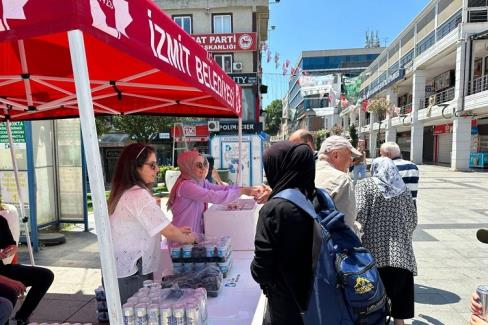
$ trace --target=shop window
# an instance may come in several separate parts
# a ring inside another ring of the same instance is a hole
[[[173,16],[173,20],[187,33],[190,34],[192,34],[192,16],[190,15],[184,15],[180,16]]]
[[[219,66],[227,73],[232,73],[232,65],[233,59],[232,54],[214,54],[214,59]]]
[[[213,20],[212,18],[213,23],[212,27],[213,33],[219,34],[226,33],[232,33],[232,15],[230,14],[215,14],[217,15],[213,15]]]

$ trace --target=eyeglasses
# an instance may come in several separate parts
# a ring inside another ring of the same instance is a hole
[[[203,169],[208,167],[208,162],[197,162],[195,165],[196,168]]]
[[[159,167],[157,163],[156,162],[152,162],[150,163],[144,163],[144,165],[148,165],[153,171],[157,170]]]

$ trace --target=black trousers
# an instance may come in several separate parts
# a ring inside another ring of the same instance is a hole
[[[273,290],[268,290],[267,294],[268,302],[266,308],[266,312],[264,316],[263,325],[303,325],[303,320],[299,309],[293,298],[289,295],[285,295],[277,292]]]
[[[385,287],[386,292],[391,301],[391,316],[396,319],[409,319],[414,317],[414,278],[412,272],[404,269],[393,267],[380,267],[378,270]]]
[[[14,280],[16,280],[22,283],[27,287],[31,287],[15,317],[17,319],[28,319],[43,297],[48,290],[54,279],[54,274],[49,269],[35,266],[31,266],[16,264],[9,264],[7,265],[0,265],[0,274]],[[10,300],[14,306],[17,300],[17,292],[11,288],[0,284],[0,296],[4,297]]]

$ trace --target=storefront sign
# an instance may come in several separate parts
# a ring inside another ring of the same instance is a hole
[[[433,134],[436,135],[447,133],[452,133],[452,124],[441,124],[443,125],[438,125],[434,126],[434,129]]]
[[[257,84],[257,74],[255,73],[231,73],[233,74],[229,74],[229,75],[237,84],[242,85],[253,85]]]
[[[238,122],[232,122],[220,121],[219,125],[220,133],[237,133],[238,131]],[[258,132],[261,130],[260,129],[256,124],[252,123],[247,123],[243,122],[242,124],[242,128],[243,132],[252,133]]]
[[[209,133],[207,124],[198,124],[196,125],[185,125],[181,127],[177,126],[174,131],[172,127],[170,131],[171,136],[176,136],[177,138],[186,137],[208,137]]]
[[[209,34],[191,35],[203,48],[209,52],[225,52],[248,51],[257,51],[257,38],[256,33],[231,33],[227,34]]]
[[[204,142],[208,141],[208,137],[176,137],[175,140],[177,142]]]
[[[25,143],[25,129],[24,122],[11,122],[10,127],[11,125],[11,131],[12,135],[13,143]],[[0,127],[0,143],[9,143],[8,135],[7,133],[6,124],[1,122]]]
[[[14,204],[18,204],[19,198],[17,189],[16,184],[15,175],[13,171],[0,171],[0,193],[3,203]],[[22,194],[22,198],[25,204],[29,204],[28,185],[28,179],[27,172],[20,172],[18,173],[20,189]]]
[[[391,84],[395,82],[404,77],[405,73],[405,69],[398,69],[400,70],[396,70],[393,74],[388,75],[386,79],[379,83],[374,87],[373,88],[369,88],[366,92],[366,98],[369,98],[387,87]]]

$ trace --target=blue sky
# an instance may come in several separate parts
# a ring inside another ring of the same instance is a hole
[[[304,50],[314,50],[364,47],[366,31],[377,31],[382,45],[392,42],[406,26],[427,4],[429,0],[304,0],[281,0],[280,2],[270,4],[270,16],[269,29],[274,25],[276,30],[268,32],[269,44],[273,57],[276,51],[280,54],[280,66],[275,70],[274,60],[266,64],[266,55],[263,56],[263,83],[268,85],[268,94],[263,96],[263,109],[271,101],[282,97],[287,89],[288,76],[282,76],[281,64],[288,58],[292,66],[296,64],[300,52]]]

